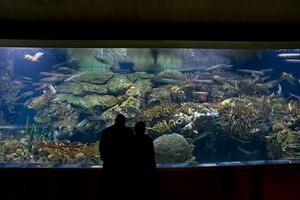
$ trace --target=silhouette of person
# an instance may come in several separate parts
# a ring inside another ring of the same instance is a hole
[[[103,170],[104,174],[103,179],[103,188],[104,194],[102,193],[106,199],[113,199],[121,195],[124,197],[130,197],[130,182],[132,179],[134,159],[134,154],[133,150],[134,144],[134,135],[130,128],[126,127],[125,124],[126,119],[122,114],[118,114],[115,120],[115,124],[105,129],[102,133],[100,137],[100,141],[99,150],[101,159],[103,162]]]
[[[155,154],[154,150],[153,141],[149,136],[145,134],[146,128],[146,124],[143,122],[137,122],[135,126],[135,164],[135,171],[137,184],[136,186],[137,191],[139,191],[140,199],[154,199],[157,195],[157,184],[156,169]]]

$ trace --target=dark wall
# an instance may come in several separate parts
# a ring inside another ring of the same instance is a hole
[[[169,200],[190,199],[200,199],[247,200],[253,199],[258,200],[279,200],[300,199],[299,189],[300,187],[300,165],[274,165],[272,166],[260,166],[226,167],[195,168],[183,169],[159,169],[159,181],[160,195],[161,199]],[[1,190],[0,199],[44,199],[48,200],[61,199],[101,199],[103,185],[101,177],[102,173],[102,169],[0,169]]]
[[[81,22],[75,23],[43,22],[39,23],[35,22],[19,22],[11,21],[0,22],[1,29],[0,34],[0,39],[62,39],[66,40],[70,39],[74,40],[79,39],[90,40],[88,39],[107,40],[195,40],[228,41],[288,41],[299,40],[300,31],[299,28],[299,23],[282,24],[272,24],[230,23],[147,23],[79,23]]]

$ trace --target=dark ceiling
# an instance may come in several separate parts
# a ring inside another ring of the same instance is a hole
[[[247,30],[247,32],[259,29],[268,32],[278,31],[292,37],[297,34],[292,32],[300,22],[300,0],[164,0],[95,0],[4,0],[0,5],[0,22],[2,26],[1,30],[0,37],[4,38],[11,37],[46,37],[51,37],[51,34],[58,38],[58,32],[62,35],[73,37],[75,38],[81,35],[97,37],[125,34],[127,33],[127,38],[131,35],[140,36],[136,32],[146,28],[154,33],[165,33],[165,37],[170,36],[172,33],[180,35],[174,31],[180,29],[181,35],[187,32],[192,35],[201,33],[207,36],[213,35],[215,31],[230,35],[233,30],[229,33],[227,29],[233,29],[238,31]],[[289,34],[283,31],[284,28],[291,33]]]
[[[149,1],[145,0],[56,0],[5,0],[0,6],[0,20],[27,21],[39,22],[44,21],[76,22],[80,21],[85,22],[109,22],[113,21],[122,22],[174,22],[221,23],[291,23],[300,21],[300,0],[164,0],[153,0]]]

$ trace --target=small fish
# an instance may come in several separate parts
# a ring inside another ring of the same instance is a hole
[[[227,69],[229,69],[233,67],[233,65],[223,64],[216,64],[218,65],[214,65],[204,70],[207,71],[214,71],[220,69],[224,69],[222,70]]]
[[[231,138],[236,140],[244,144],[249,143],[251,143],[251,141],[249,141],[243,140],[234,136],[230,135]]]
[[[28,81],[32,81],[32,78],[31,78],[24,76],[20,76],[20,78],[21,78]]]
[[[48,85],[49,84],[45,83],[41,85],[38,87],[34,89],[36,90],[41,90],[47,88]]]
[[[41,79],[40,78],[40,82],[47,83],[59,83],[63,81],[64,81],[65,77],[61,76],[51,76],[53,77],[49,77]]]
[[[278,84],[278,89],[276,93],[277,95],[281,96],[282,94],[282,89],[281,84]]]
[[[16,85],[22,87],[26,86],[25,85],[22,81],[14,80],[15,81],[11,81]]]
[[[192,83],[213,83],[213,80],[209,79],[203,79],[199,80],[191,80],[185,81],[183,82]]]
[[[210,94],[207,92],[199,91],[195,91],[191,93],[194,95],[200,95],[207,96]]]
[[[56,94],[57,92],[54,86],[50,84],[48,84],[47,87],[49,88],[52,93],[52,94]]]
[[[84,119],[76,125],[76,128],[83,128],[88,122],[88,120],[86,119]]]
[[[182,82],[182,80],[175,79],[169,78],[160,78],[162,79],[158,79],[154,81],[157,82],[165,84],[174,84]]]
[[[300,53],[279,53],[277,56],[281,58],[289,58],[300,57]]]
[[[244,73],[253,75],[254,74],[261,75],[262,77],[265,73],[265,72],[261,70],[261,71],[256,70],[244,69],[240,69],[236,70],[236,71]]]
[[[57,71],[60,71],[70,73],[75,72],[75,69],[68,67],[59,67],[58,66]]]
[[[270,78],[270,76],[264,76],[266,77],[262,77],[261,80],[262,82],[266,82],[264,81]]]
[[[3,125],[5,126],[0,126],[0,129],[22,129],[27,127],[24,125]]]
[[[72,64],[72,63],[76,64],[78,62],[77,59],[73,58],[68,60],[64,62],[63,62],[53,65],[53,67],[51,68],[55,69],[63,66]]]
[[[197,135],[194,139],[195,140],[200,140],[206,137],[210,132],[205,132],[205,133]]]
[[[79,77],[84,74],[86,73],[84,72],[83,72],[73,75],[65,80],[65,82],[71,81],[73,79]]]
[[[286,80],[286,81],[292,85],[295,85],[296,79],[292,74],[286,72],[282,72],[281,76],[279,80],[280,81]]]
[[[250,151],[243,148],[239,146],[236,147],[242,152],[248,155],[250,155],[254,153]]]
[[[44,54],[43,52],[38,52],[34,55],[32,55],[28,54],[24,55],[24,59],[32,62],[38,62],[39,60]]]
[[[296,98],[298,100],[300,100],[300,96],[290,93],[289,94],[290,96]]]
[[[66,75],[61,73],[47,72],[40,72],[40,75],[45,76],[50,76],[48,77],[57,76],[61,76],[65,77]]]
[[[285,59],[286,62],[293,63],[300,63],[300,59]]]

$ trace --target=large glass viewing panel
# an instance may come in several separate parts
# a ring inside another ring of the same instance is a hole
[[[113,124],[115,116],[120,113],[127,117],[127,126],[133,127],[136,122],[141,120],[147,122],[147,134],[153,139],[157,163],[161,166],[214,166],[223,165],[297,162],[300,156],[300,49],[208,49],[168,48],[18,48],[2,47],[0,53],[0,167],[93,167],[102,165],[98,151],[99,141],[103,129]]]

